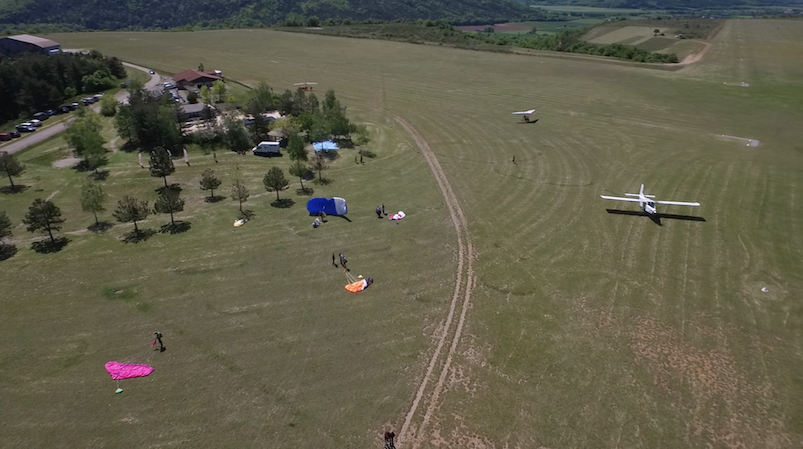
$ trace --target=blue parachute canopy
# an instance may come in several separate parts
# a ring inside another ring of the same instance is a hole
[[[307,203],[307,209],[311,215],[317,215],[322,212],[328,215],[347,215],[347,205],[345,199],[338,197],[334,197],[330,199],[319,197],[310,199]]]

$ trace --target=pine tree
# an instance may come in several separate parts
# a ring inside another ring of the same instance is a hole
[[[276,201],[279,201],[279,191],[288,186],[288,181],[285,179],[283,171],[278,167],[274,166],[267,172],[263,179],[263,183],[265,187],[268,192],[275,191],[277,195]]]
[[[150,166],[149,168],[152,176],[157,177],[163,177],[165,187],[169,187],[165,178],[175,172],[175,167],[172,161],[172,156],[169,151],[161,147],[155,147],[151,153],[149,162]]]
[[[148,201],[141,201],[127,195],[124,198],[118,201],[118,205],[112,215],[120,222],[133,222],[135,229],[135,233],[139,233],[137,222],[145,219],[149,215]]]
[[[175,225],[174,217],[174,213],[183,211],[185,202],[180,196],[180,192],[177,190],[167,188],[162,190],[154,206],[155,211],[159,213],[166,213],[170,214],[171,220],[171,225]]]
[[[36,199],[29,208],[28,212],[22,222],[27,225],[28,232],[46,232],[50,237],[52,243],[56,243],[53,235],[53,231],[59,231],[65,221],[61,216],[61,210],[50,201],[46,200]]]
[[[200,186],[202,190],[210,190],[210,199],[214,199],[214,190],[220,186],[222,182],[215,175],[213,169],[206,169],[201,176],[200,182]]]
[[[95,225],[99,225],[97,213],[102,212],[106,210],[103,204],[105,199],[105,197],[101,185],[97,182],[88,181],[82,187],[81,200],[82,210],[85,212],[92,212],[96,221]]]

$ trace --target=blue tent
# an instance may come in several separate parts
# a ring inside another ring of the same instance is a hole
[[[317,142],[313,143],[313,147],[314,151],[318,152],[323,151],[335,151],[339,150],[338,144],[330,140],[329,141]]]
[[[320,197],[310,199],[307,203],[307,209],[311,215],[317,215],[323,212],[329,215],[347,215],[347,205],[345,199],[337,197],[335,197],[328,199]]]

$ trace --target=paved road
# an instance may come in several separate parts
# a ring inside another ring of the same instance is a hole
[[[5,151],[11,154],[15,153],[37,144],[65,130],[71,121],[71,119],[69,119],[54,125],[43,127],[32,133],[26,134],[16,140],[2,146],[0,146],[0,151]],[[145,88],[149,90],[158,90],[158,87],[161,82],[161,76],[156,73],[150,75],[150,80],[145,84]],[[115,95],[115,99],[126,104],[129,96],[128,90],[122,90]],[[149,69],[124,62],[123,65],[130,68],[143,71],[148,73]],[[95,112],[99,112],[100,104],[96,104],[91,107]]]

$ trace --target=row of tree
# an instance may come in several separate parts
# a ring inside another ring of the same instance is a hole
[[[495,23],[511,20],[537,20],[544,12],[511,0],[442,0],[435,2],[416,0],[352,0],[348,1],[316,0],[175,0],[171,2],[157,2],[97,0],[92,1],[54,0],[35,2],[27,0],[5,0],[0,3],[0,24],[58,24],[69,30],[172,29],[180,27],[196,28],[249,28],[275,25],[314,16],[322,19],[345,20],[443,19],[456,23]]]
[[[78,95],[99,92],[115,86],[118,79],[126,77],[125,68],[118,59],[105,57],[99,52],[94,51],[87,54],[77,53],[62,53],[49,56],[41,54],[29,53],[11,56],[0,56],[0,119],[0,123],[26,116],[39,111],[58,108],[65,101]]]

